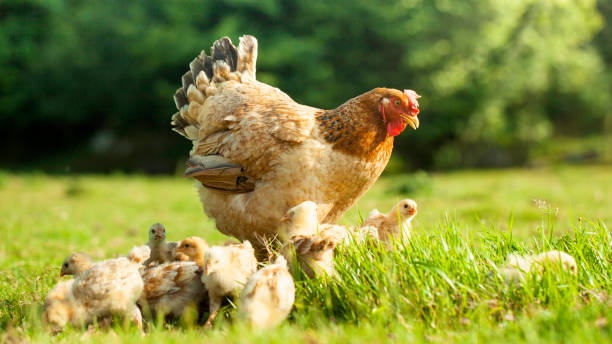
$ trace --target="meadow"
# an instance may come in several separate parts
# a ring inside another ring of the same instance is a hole
[[[399,245],[388,251],[372,243],[342,250],[336,258],[337,279],[309,279],[298,273],[296,302],[289,320],[278,328],[262,331],[247,328],[232,318],[236,311],[228,305],[212,330],[206,331],[192,318],[165,325],[158,321],[150,321],[144,338],[135,328],[116,326],[109,330],[95,331],[69,329],[56,336],[48,335],[40,321],[44,296],[58,280],[61,261],[72,251],[86,251],[97,259],[111,258],[128,252],[133,245],[145,244],[148,226],[157,221],[166,225],[169,241],[196,234],[215,244],[226,239],[214,229],[214,223],[204,216],[192,181],[178,177],[155,177],[123,174],[60,176],[4,173],[0,175],[0,343],[21,340],[39,342],[142,342],[245,342],[294,343],[449,342],[610,342],[612,338],[612,297],[612,237],[608,227],[612,220],[612,175],[610,166],[557,166],[544,168],[465,171],[384,176],[343,218],[342,223],[355,224],[375,207],[385,212],[399,199],[412,198],[420,204],[413,237],[407,246]],[[533,253],[559,248],[573,255],[578,263],[578,276],[546,272],[542,277],[528,275],[522,285],[507,285],[496,271],[510,253]]]

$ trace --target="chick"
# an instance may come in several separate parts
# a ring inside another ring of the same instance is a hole
[[[142,273],[142,277],[144,284],[144,289],[138,303],[145,309],[150,310],[153,316],[160,314],[164,314],[173,317],[180,317],[188,306],[196,306],[207,297],[206,289],[202,281],[202,269],[193,262],[172,262],[154,266],[146,269]]]
[[[381,241],[385,242],[389,242],[394,239],[401,239],[405,241],[410,238],[410,231],[412,228],[412,220],[417,214],[417,203],[413,200],[409,199],[405,199],[396,204],[387,214],[381,214],[376,208],[369,214],[368,218],[364,221],[363,226],[371,226],[376,227]]]
[[[64,280],[59,281],[55,287],[47,294],[45,301],[45,307],[51,304],[51,303],[64,300],[71,292],[74,282],[74,278],[69,280]]]
[[[136,246],[132,248],[126,257],[128,259],[133,262],[138,264],[142,263],[148,259],[150,258],[151,251],[150,247],[146,245],[141,245],[143,246]]]
[[[542,271],[549,267],[554,269],[559,267],[567,271],[576,276],[578,271],[577,263],[574,258],[570,255],[564,252],[556,250],[546,252],[536,255],[533,259],[534,264]]]
[[[379,241],[378,229],[373,226],[349,227],[348,226],[325,224],[320,224],[318,227],[321,236],[335,240],[345,246],[348,246],[352,244],[362,244],[369,240]]]
[[[166,242],[166,229],[161,223],[154,223],[151,227],[148,233],[149,237],[147,245],[151,249],[150,256],[143,264],[148,265],[155,262],[160,263],[165,263],[174,261],[175,257],[175,252],[178,245],[176,242]]]
[[[51,326],[60,328],[68,324],[76,326],[92,323],[94,319],[108,317],[116,314],[126,316],[140,327],[142,326],[142,318],[140,312],[135,303],[142,293],[143,283],[138,270],[138,265],[124,257],[95,263],[87,270],[74,279],[66,282],[71,282],[71,288],[68,288],[68,283],[63,283],[54,289],[47,298],[48,302],[45,312],[45,319]]]
[[[302,235],[309,235],[315,233],[317,230],[318,223],[317,212],[317,205],[311,201],[305,201],[287,211],[280,221],[280,227],[278,232],[282,241],[284,242],[289,241],[291,236]]]
[[[204,263],[204,253],[208,250],[209,246],[207,242],[203,239],[194,235],[193,237],[188,237],[181,241],[176,251],[175,258],[180,261],[192,261],[196,263],[199,267],[203,267]]]
[[[63,262],[61,268],[60,277],[68,275],[72,275],[76,278],[83,274],[86,271],[94,264],[93,259],[88,255],[84,253],[77,252],[69,255]]]
[[[526,272],[534,272],[540,275],[548,269],[563,269],[574,275],[577,275],[577,265],[575,259],[569,254],[557,250],[553,250],[532,256],[522,256],[514,254],[509,255],[507,261],[499,270],[500,273],[506,282],[520,282]]]
[[[45,299],[43,318],[43,322],[46,326],[50,327],[53,332],[59,332],[66,324],[71,323],[78,326],[78,318],[80,318],[82,313],[82,307],[79,307],[74,300],[72,293],[74,279],[69,279],[71,280],[59,281],[58,283],[48,294]]]
[[[333,261],[334,250],[339,242],[342,242],[347,236],[347,231],[339,226],[329,226],[319,233],[317,221],[317,206],[312,202],[306,201],[290,209],[281,220],[281,227],[279,231],[281,238],[285,244],[281,250],[281,252],[286,259],[293,263],[295,262],[299,263],[308,276],[313,277],[319,274],[333,275],[335,272]]]
[[[205,326],[210,327],[218,313],[223,296],[235,296],[243,289],[249,276],[257,270],[257,261],[254,254],[254,249],[249,241],[245,241],[244,243],[224,246],[214,246],[208,249],[204,257],[204,272],[202,276],[202,280],[208,292],[210,307],[210,314]]]
[[[267,327],[274,326],[286,319],[292,308],[295,298],[295,285],[292,277],[287,268],[287,262],[284,257],[278,256],[273,264],[261,269],[250,276],[245,287],[242,292],[241,297],[241,303],[238,311],[239,317],[255,327]]]

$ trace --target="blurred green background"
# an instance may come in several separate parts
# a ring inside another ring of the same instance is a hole
[[[389,171],[548,164],[561,161],[580,162],[612,162],[612,26],[612,2],[608,0],[386,0],[293,1],[271,0],[179,1],[160,0],[104,1],[61,0],[0,0],[0,168],[57,172],[99,172],[120,170],[129,172],[172,173],[181,168],[191,144],[170,130],[170,117],[175,111],[172,95],[192,58],[225,34],[236,42],[240,35],[250,33],[259,39],[258,79],[282,89],[300,103],[331,109],[352,97],[378,86],[413,89],[421,94],[421,129],[400,135]]]

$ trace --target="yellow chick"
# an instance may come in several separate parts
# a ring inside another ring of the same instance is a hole
[[[176,251],[175,258],[180,261],[193,261],[200,267],[204,267],[204,256],[209,247],[208,243],[203,239],[197,236],[193,236],[184,239],[180,243]]]
[[[174,242],[166,242],[166,228],[160,223],[156,223],[151,226],[148,233],[149,237],[147,245],[150,249],[150,257],[142,264],[147,265],[155,262],[158,263],[167,263],[175,260],[175,253],[178,243]]]
[[[302,235],[309,235],[315,233],[317,230],[318,223],[317,212],[317,205],[311,201],[305,201],[287,211],[280,221],[280,227],[278,231],[280,237],[283,242],[290,240],[291,236]]]
[[[292,308],[295,298],[295,285],[292,277],[288,270],[285,258],[279,255],[273,264],[263,268],[251,275],[248,280],[246,286],[243,290],[241,296],[241,303],[238,311],[239,317],[248,323],[252,326],[262,328],[274,326],[282,322],[289,314]]]
[[[210,306],[210,314],[205,326],[210,327],[217,315],[221,305],[222,298],[225,296],[233,296],[238,295],[245,285],[249,276],[255,272],[257,268],[257,262],[252,245],[248,240],[243,243],[224,246],[212,246],[206,252],[204,258],[204,272],[202,276],[202,281],[208,291]]]
[[[509,255],[507,261],[499,270],[500,273],[506,282],[520,282],[525,273],[530,272],[535,272],[541,274],[548,269],[563,269],[574,275],[577,275],[577,265],[575,259],[570,255],[564,252],[556,250],[552,250],[537,255],[527,256],[522,256],[514,254]]]
[[[318,227],[318,231],[322,237],[326,237],[339,243],[345,246],[353,244],[364,244],[368,239],[378,241],[379,239],[378,229],[373,226],[351,227],[341,225],[321,224]]]
[[[50,291],[46,297],[44,306],[45,310],[43,314],[43,323],[47,326],[54,332],[58,332],[69,323],[77,325],[78,323],[77,318],[82,313],[81,308],[77,306],[73,299],[72,290],[74,279],[69,279],[71,280],[59,281],[55,287]]]
[[[389,242],[394,239],[408,240],[411,236],[410,231],[413,228],[411,223],[413,219],[417,214],[417,204],[414,200],[408,199],[404,199],[394,206],[388,213],[384,214],[375,209],[369,214],[368,218],[364,221],[363,226],[372,226],[378,229],[378,234],[382,242]]]
[[[132,248],[126,257],[126,258],[135,263],[140,264],[150,258],[150,254],[151,252],[150,247],[146,245],[141,245],[143,246],[136,246]]]
[[[201,280],[202,276],[202,269],[193,262],[172,262],[159,265],[156,265],[146,269],[142,272],[142,277],[144,284],[144,289],[139,301],[139,303],[143,309],[148,309],[154,317],[158,314],[163,314],[175,317],[180,317],[188,306],[197,306],[207,296],[206,289]]]
[[[142,318],[136,302],[143,290],[143,283],[138,270],[138,265],[124,257],[95,263],[72,281],[70,291],[68,293],[68,284],[62,283],[50,293],[44,317],[48,324],[59,329],[67,324],[75,326],[90,324],[94,319],[107,317],[115,314],[127,317],[140,327],[142,326]]]
[[[93,259],[88,255],[84,253],[79,252],[70,254],[62,263],[60,274],[60,277],[68,275],[73,275],[75,278],[81,275],[91,267],[94,263]]]
[[[577,264],[574,258],[570,255],[564,252],[556,250],[546,252],[536,255],[533,259],[534,264],[540,269],[560,267],[574,275],[577,275],[578,269]]]
[[[285,258],[291,262],[297,262],[301,265],[303,270],[311,277],[320,274],[334,275],[335,272],[333,260],[334,250],[339,242],[343,241],[346,237],[347,231],[339,226],[330,226],[319,232],[317,221],[317,207],[314,202],[306,201],[288,210],[286,214],[281,220],[281,226],[279,233],[283,239],[284,245],[281,252]]]

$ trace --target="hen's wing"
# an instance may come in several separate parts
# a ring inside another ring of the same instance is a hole
[[[185,175],[198,179],[204,186],[228,192],[247,192],[253,190],[255,181],[259,179],[274,166],[276,157],[286,149],[303,141],[310,136],[315,121],[314,114],[320,110],[295,103],[290,97],[278,89],[255,80],[255,66],[257,55],[257,40],[251,36],[243,36],[237,49],[226,36],[215,42],[211,49],[211,57],[203,52],[190,63],[190,70],[182,77],[183,85],[175,94],[175,101],[179,111],[173,117],[174,130],[192,140],[194,145]]]

